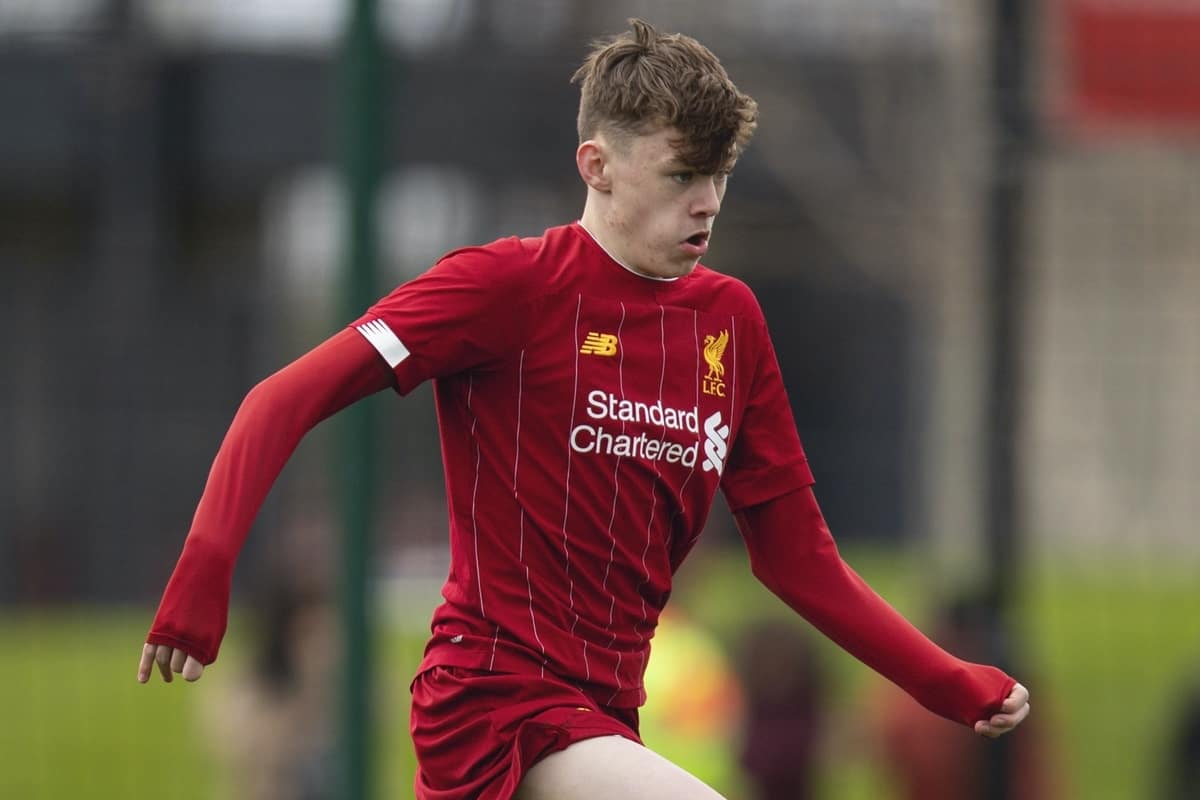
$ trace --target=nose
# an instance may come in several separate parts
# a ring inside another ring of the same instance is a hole
[[[721,204],[722,194],[718,185],[718,180],[716,176],[702,176],[701,180],[696,182],[697,190],[692,202],[692,212],[694,216],[709,217],[715,217],[719,212]]]

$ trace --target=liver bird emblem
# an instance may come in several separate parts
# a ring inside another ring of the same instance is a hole
[[[722,381],[725,370],[722,359],[729,340],[729,333],[727,329],[716,336],[710,334],[705,336],[703,355],[709,369],[706,379],[712,381]]]

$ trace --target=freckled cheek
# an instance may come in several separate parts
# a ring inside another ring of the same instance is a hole
[[[632,229],[631,217],[614,209],[609,211],[605,216],[608,226],[613,229],[622,232],[627,233]]]

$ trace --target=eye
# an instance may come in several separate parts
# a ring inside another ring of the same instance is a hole
[[[678,184],[684,185],[691,182],[694,177],[695,173],[691,171],[672,173],[669,177]]]

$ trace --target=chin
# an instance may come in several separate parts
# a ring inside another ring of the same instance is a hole
[[[673,264],[656,270],[648,274],[660,279],[673,279],[688,276],[694,269],[695,265],[677,265]]]

